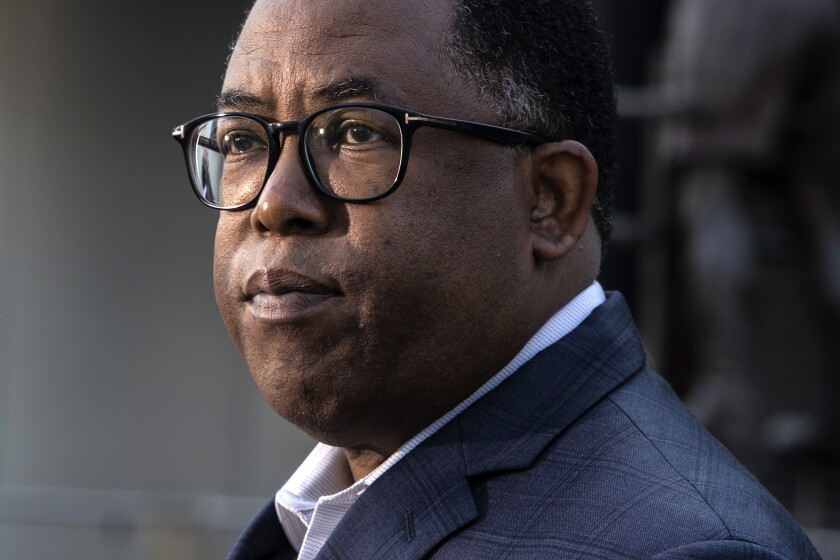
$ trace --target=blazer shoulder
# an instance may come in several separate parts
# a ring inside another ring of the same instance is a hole
[[[819,558],[805,534],[784,508],[732,454],[706,430],[677,397],[666,381],[653,371],[646,369],[608,397],[609,402],[631,423],[647,455],[657,457],[695,492],[709,512],[717,518],[725,529],[727,536],[722,542],[731,547],[733,542],[743,542],[778,553],[780,558]]]

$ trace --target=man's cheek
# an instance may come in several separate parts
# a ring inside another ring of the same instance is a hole
[[[217,305],[221,316],[234,343],[239,347],[239,313],[238,304],[242,304],[231,267],[231,261],[228,255],[219,251],[218,246],[214,261],[214,292]]]

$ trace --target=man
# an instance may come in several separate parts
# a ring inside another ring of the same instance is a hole
[[[807,539],[781,507],[697,424],[661,379],[645,367],[644,353],[621,295],[606,296],[595,281],[609,228],[608,197],[616,108],[606,50],[588,3],[578,0],[521,3],[384,0],[257,0],[232,54],[219,103],[222,114],[202,117],[177,128],[197,195],[208,205],[221,209],[216,239],[215,288],[222,315],[262,394],[279,414],[322,443],[240,538],[230,558],[249,558],[818,558]]]

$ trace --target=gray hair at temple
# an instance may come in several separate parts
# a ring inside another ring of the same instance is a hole
[[[612,232],[611,208],[617,137],[617,107],[614,76],[608,46],[593,7],[588,0],[455,0],[453,19],[446,46],[456,71],[471,80],[495,105],[506,126],[534,133],[552,141],[568,139],[579,141],[591,151],[599,166],[599,180],[592,216],[605,245]]]

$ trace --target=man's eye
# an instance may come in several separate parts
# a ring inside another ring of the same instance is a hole
[[[341,129],[338,139],[340,143],[353,144],[362,144],[372,142],[383,139],[382,135],[371,127],[356,123],[346,123]]]
[[[392,143],[391,138],[385,133],[383,133],[381,127],[355,120],[347,120],[337,124],[329,135],[331,145],[333,149],[344,147],[351,148],[371,148],[380,144],[386,145]]]
[[[226,133],[221,143],[221,150],[224,155],[242,155],[253,151],[262,149],[266,147],[266,143],[263,139],[252,134],[246,131],[235,131]]]

